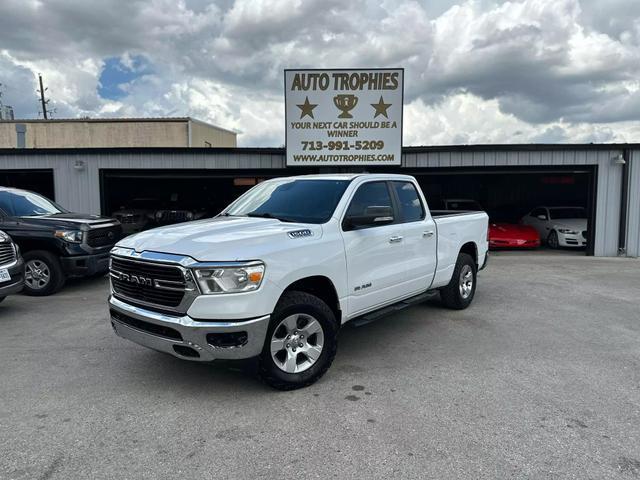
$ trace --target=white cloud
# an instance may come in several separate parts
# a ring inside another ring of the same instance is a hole
[[[4,101],[13,103],[19,116],[36,116],[35,75],[42,72],[59,116],[138,116],[189,115],[239,131],[241,145],[277,146],[284,142],[282,83],[283,68],[302,67],[403,66],[406,74],[405,144],[615,141],[640,141],[640,12],[637,0],[525,0],[505,2],[496,0],[436,1],[426,5],[418,1],[338,0],[226,0],[213,3],[202,0],[112,0],[98,3],[61,0],[42,3],[5,0],[0,5],[0,83],[7,84]],[[139,54],[151,62],[151,72],[123,86],[128,95],[118,101],[101,98],[96,89],[105,58],[117,56],[126,66]]]

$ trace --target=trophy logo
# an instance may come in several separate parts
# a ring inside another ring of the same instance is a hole
[[[334,104],[337,108],[343,112],[337,118],[354,118],[349,112],[357,105],[358,101],[358,96],[351,94],[340,94],[333,97]]]

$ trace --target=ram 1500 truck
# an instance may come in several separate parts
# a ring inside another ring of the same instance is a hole
[[[477,271],[486,264],[488,218],[484,212],[431,212],[417,182],[412,176],[384,174],[344,174],[303,176],[268,180],[252,188],[214,218],[154,229],[125,238],[112,250],[110,270],[111,294],[109,299],[111,323],[118,336],[186,360],[205,361],[258,357],[261,378],[276,389],[292,389],[312,384],[326,372],[336,355],[338,329],[348,321],[365,321],[390,310],[395,310],[438,290],[445,306],[455,309],[467,308],[475,295]]]

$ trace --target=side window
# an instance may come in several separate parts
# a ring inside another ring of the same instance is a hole
[[[9,192],[0,191],[0,210],[5,214],[10,216],[14,215],[14,212]]]
[[[392,183],[398,197],[401,211],[404,222],[414,222],[424,219],[425,215],[425,211],[421,200],[414,184],[410,182],[400,182],[396,181]]]
[[[364,216],[368,207],[385,207],[392,208],[393,204],[391,198],[386,182],[381,181],[379,182],[371,182],[361,185],[355,193],[347,210],[346,216]]]

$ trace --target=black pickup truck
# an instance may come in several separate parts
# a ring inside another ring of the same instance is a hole
[[[71,213],[43,196],[33,192],[11,188],[0,187],[0,229],[7,233],[20,248],[25,264],[25,278],[24,293],[36,296],[44,296],[57,292],[63,285],[68,277],[91,276],[108,272],[109,251],[122,235],[122,228],[117,220],[96,215]]]

